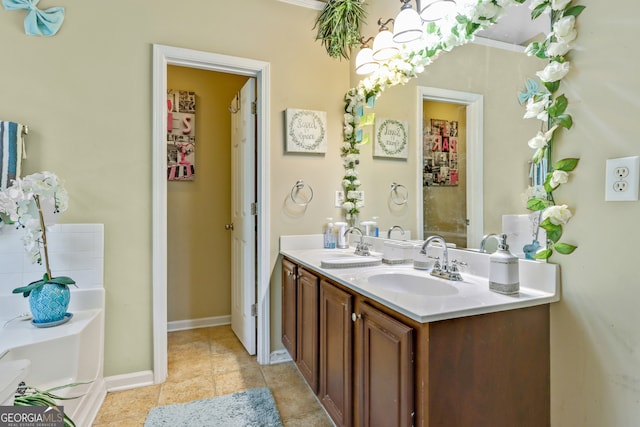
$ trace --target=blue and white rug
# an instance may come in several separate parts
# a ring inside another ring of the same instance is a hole
[[[273,396],[268,388],[257,388],[219,397],[203,399],[181,404],[176,404],[156,407],[151,409],[145,421],[144,427],[162,427],[166,426],[175,427],[269,427],[283,427]]]

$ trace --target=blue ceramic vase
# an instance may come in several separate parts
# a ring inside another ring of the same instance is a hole
[[[70,291],[68,286],[51,283],[47,283],[42,286],[32,290],[29,296],[29,303],[34,323],[48,323],[60,321],[65,317],[70,299]]]

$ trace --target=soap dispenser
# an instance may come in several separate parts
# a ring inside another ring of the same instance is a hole
[[[519,291],[519,261],[517,257],[510,252],[506,241],[507,235],[501,233],[498,237],[499,244],[497,249],[489,258],[490,263],[489,268],[489,286],[491,291],[507,295],[517,294]]]
[[[333,218],[328,217],[323,231],[324,249],[332,249],[336,248],[336,234],[334,229]]]

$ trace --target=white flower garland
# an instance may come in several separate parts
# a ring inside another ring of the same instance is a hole
[[[472,40],[476,32],[493,24],[503,15],[505,7],[524,3],[525,0],[459,0],[460,10],[457,16],[445,18],[437,23],[426,24],[421,39],[403,46],[399,53],[384,64],[375,72],[345,94],[344,141],[342,148],[345,171],[343,186],[347,196],[343,206],[347,221],[355,221],[359,211],[358,199],[348,197],[360,187],[357,170],[361,145],[367,142],[362,135],[362,127],[372,122],[364,114],[365,104],[371,107],[385,89],[407,82],[418,75],[444,51],[449,51]],[[575,18],[584,10],[584,6],[571,6],[571,0],[534,0],[530,6],[533,20],[546,12],[551,12],[552,30],[541,44],[536,42],[527,47],[526,53],[549,61],[547,66],[537,74],[547,91],[539,90],[536,82],[527,81],[527,90],[519,95],[520,102],[527,104],[524,118],[534,118],[542,121],[541,130],[528,144],[534,151],[533,161],[537,164],[549,153],[556,131],[561,127],[568,129],[572,126],[572,118],[566,111],[568,101],[564,95],[554,96],[562,80],[570,70],[570,63],[564,59],[571,48],[570,43],[576,39]],[[572,253],[577,247],[559,242],[563,226],[572,215],[566,205],[555,206],[552,193],[558,186],[567,182],[569,174],[577,165],[578,159],[564,159],[553,165],[553,171],[548,171],[543,189],[529,189],[527,207],[532,210],[545,210],[541,224],[553,246],[542,251],[535,257],[545,259],[552,255],[553,249],[564,254]]]

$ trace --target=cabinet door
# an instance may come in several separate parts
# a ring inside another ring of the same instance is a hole
[[[353,296],[324,280],[320,281],[320,399],[329,414],[337,426],[352,426],[352,346],[353,324],[351,318],[353,310]]]
[[[296,332],[297,328],[297,265],[286,259],[282,259],[282,343],[289,353],[293,360],[296,360],[297,355],[296,350],[297,336]]]
[[[357,401],[356,425],[365,426],[396,427],[412,426],[414,407],[413,329],[383,313],[365,302],[357,304],[356,311],[358,317],[355,328],[355,340],[354,344],[356,377],[354,395]]]
[[[298,275],[297,302],[297,357],[296,361],[300,371],[316,395],[318,391],[318,361],[319,353],[318,346],[319,326],[318,309],[319,287],[319,280],[317,276],[303,268],[298,268]]]

